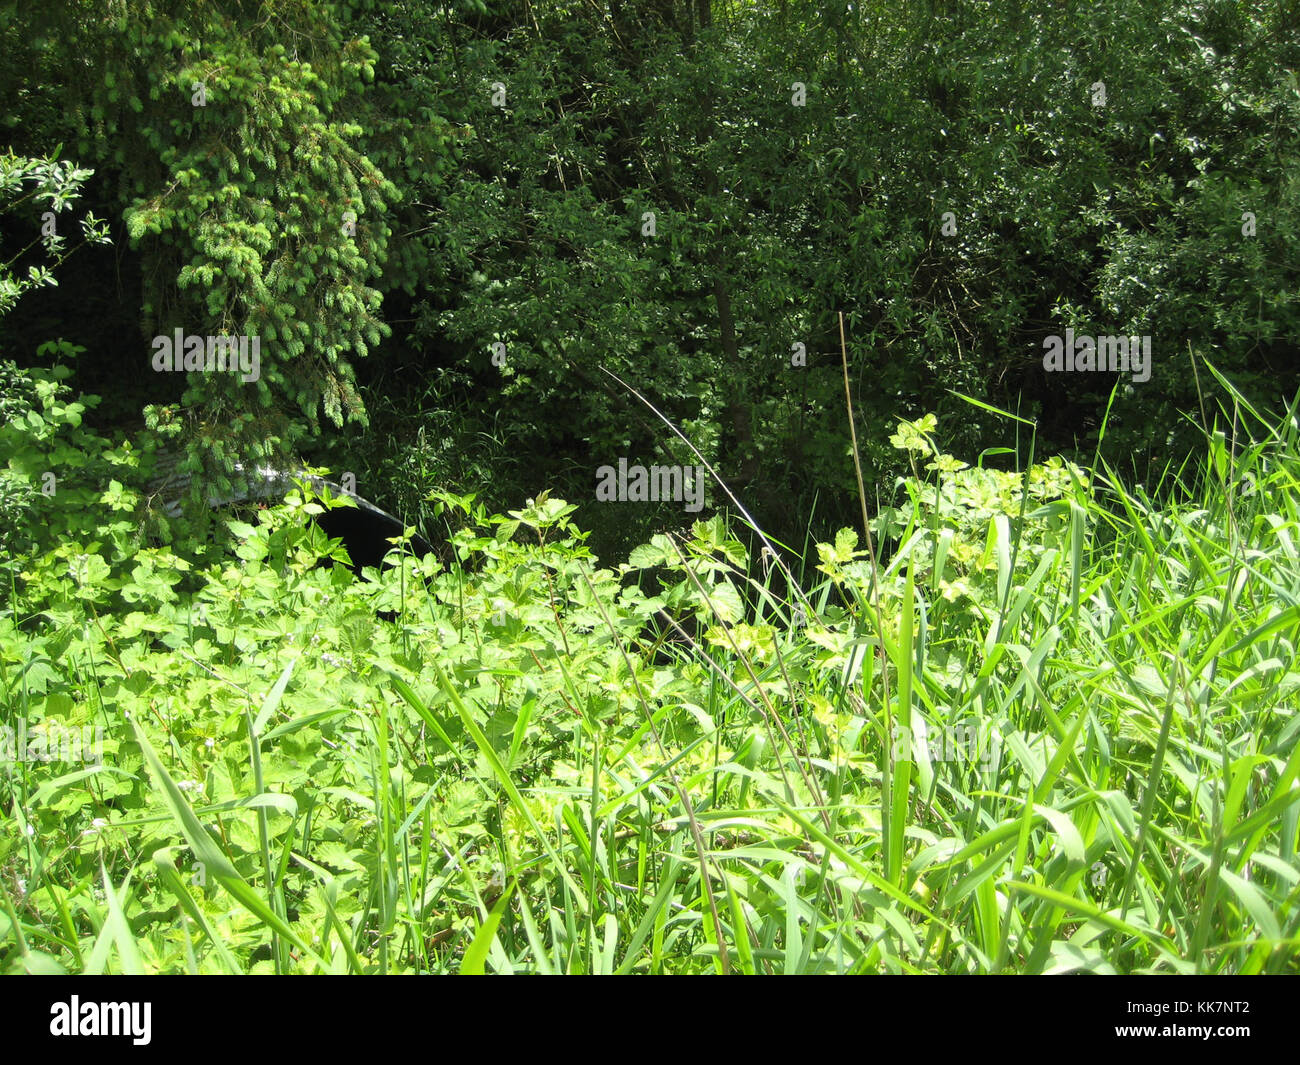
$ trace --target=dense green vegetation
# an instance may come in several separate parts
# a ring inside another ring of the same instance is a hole
[[[18,717],[47,732],[102,728],[102,764],[21,759],[6,780],[9,825],[3,840],[9,967],[31,971],[308,971],[813,972],[1295,971],[1300,930],[1294,642],[1300,637],[1296,418],[1276,433],[1242,409],[1263,442],[1245,449],[1215,433],[1188,502],[1161,508],[1108,473],[1049,460],[1016,475],[968,465],[936,450],[934,418],[901,424],[892,442],[915,463],[903,506],[880,514],[875,530],[901,541],[888,565],[863,551],[851,529],[819,546],[783,596],[749,574],[745,549],[715,516],[684,539],[658,535],[617,568],[599,565],[561,502],[540,496],[504,519],[449,493],[436,500],[455,554],[448,565],[407,560],[357,581],[347,568],[310,568],[324,546],[306,493],[229,526],[229,544],[191,557],[135,539],[137,456],[76,429],[80,411],[51,388],[4,434],[64,447],[110,485],[92,507],[48,507],[60,544],[11,571],[11,608],[0,621],[6,694]]]
[[[592,506],[593,466],[621,456],[684,463],[690,458],[602,367],[642,391],[681,428],[778,539],[831,534],[859,511],[842,416],[837,312],[845,312],[866,482],[886,484],[905,471],[886,441],[896,419],[936,412],[963,454],[1007,444],[1001,425],[953,397],[950,388],[1037,421],[1040,451],[1090,462],[1115,375],[1044,373],[1042,339],[1052,333],[1152,335],[1153,377],[1114,396],[1106,458],[1148,485],[1198,450],[1191,355],[1211,356],[1255,405],[1275,409],[1295,393],[1300,211],[1294,165],[1300,134],[1300,31],[1282,3],[1196,2],[811,4],[605,3],[178,0],[111,5],[49,0],[0,15],[0,97],[13,151],[29,159],[61,151],[95,176],[80,194],[97,217],[110,219],[114,244],[74,255],[54,288],[20,303],[0,325],[6,356],[27,364],[39,344],[61,337],[86,347],[81,379],[115,425],[178,427],[210,482],[228,474],[232,456],[286,452],[356,474],[364,494],[426,521],[429,491],[454,485],[502,511],[547,486],[577,503],[600,548],[624,552],[683,515],[676,508]],[[184,332],[260,335],[265,350],[260,381],[147,372],[151,337]],[[3,217],[6,249],[23,250],[40,236],[39,202],[25,201]],[[47,265],[37,246],[12,266]]]
[[[1298,402],[1300,28],[1280,2],[898,3],[567,2],[236,0],[111,3],[49,0],[0,12],[0,547],[0,972],[1300,973]],[[282,502],[211,509],[202,503],[259,462],[343,470],[437,545],[420,558],[399,537],[386,566],[356,574],[312,518],[352,503],[302,479]],[[708,469],[707,503],[599,501],[600,470],[622,460]],[[1065,336],[1151,338],[1150,374],[1051,371],[1043,342]],[[259,372],[155,372],[156,338],[256,337]],[[178,449],[191,476],[185,513],[170,518],[149,484],[165,451]]]

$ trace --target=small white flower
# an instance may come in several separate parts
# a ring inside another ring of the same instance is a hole
[[[205,741],[205,747],[210,750],[214,748],[214,739],[209,737]]]

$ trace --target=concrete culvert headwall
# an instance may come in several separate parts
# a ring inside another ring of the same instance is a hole
[[[367,566],[378,566],[392,546],[388,538],[401,535],[405,527],[400,519],[363,497],[347,492],[339,483],[301,471],[286,471],[267,466],[256,466],[237,463],[230,492],[208,495],[207,504],[211,509],[252,501],[278,501],[291,489],[295,478],[304,479],[320,491],[326,488],[335,496],[345,496],[356,505],[331,508],[311,519],[330,537],[341,539],[357,573]],[[162,452],[157,457],[154,474],[147,487],[149,496],[161,502],[162,510],[172,518],[181,515],[182,501],[189,492],[191,475],[176,470],[182,456],[174,452]],[[410,543],[411,552],[421,557],[433,551],[431,543],[417,530]]]

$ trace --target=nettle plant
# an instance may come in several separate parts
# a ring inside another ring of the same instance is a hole
[[[666,613],[680,617],[691,613],[699,624],[731,624],[741,622],[745,614],[745,606],[734,577],[743,577],[748,556],[744,546],[729,535],[721,515],[693,523],[690,537],[680,543],[665,534],[655,534],[648,543],[631,551],[625,571],[662,567],[681,578],[665,583],[664,591],[655,601]]]
[[[7,466],[0,468],[0,554],[8,560],[30,545],[32,529],[31,513],[39,493],[33,479],[21,475]],[[12,435],[14,426],[27,425],[27,416],[32,412],[31,395],[34,390],[34,380],[13,363],[0,361],[0,435],[0,439]]]
[[[124,489],[140,459],[127,448],[117,449],[82,424],[82,414],[98,405],[100,396],[74,395],[66,382],[74,373],[67,363],[86,349],[59,339],[39,346],[38,356],[55,359],[54,366],[18,370],[12,363],[0,364],[0,470],[0,543],[7,561],[16,562],[21,554],[56,545],[89,540],[121,544],[134,533],[135,523],[122,516],[136,505]],[[91,513],[93,504],[105,503],[116,520]]]
[[[544,492],[507,516],[487,514],[471,495],[460,497],[436,491],[435,514],[460,525],[449,539],[457,561],[428,585],[433,598],[446,609],[449,643],[479,645],[490,639],[504,658],[517,659],[521,669],[564,656],[570,663],[603,660],[613,641],[633,641],[656,606],[636,589],[623,589],[614,571],[602,568],[584,543],[588,534],[577,529],[568,518],[577,508]],[[389,596],[396,594],[396,585],[390,585]]]
[[[910,561],[917,590],[930,595],[936,615],[949,615],[953,621],[986,625],[1003,610],[1014,586],[1041,568],[1060,575],[1045,564],[1059,552],[1081,551],[1087,528],[1087,503],[1091,493],[1089,475],[1074,464],[1055,456],[1020,473],[973,466],[941,451],[934,439],[938,419],[930,413],[915,421],[902,420],[889,442],[908,455],[913,475],[899,478],[895,487],[905,491],[909,506],[881,508],[871,526],[881,541],[898,545],[890,560],[879,567],[882,600],[902,601],[906,566]],[[873,588],[872,565],[857,548],[857,535],[844,529],[834,544],[819,544],[820,570],[838,582],[850,582],[863,589]],[[1010,449],[994,449],[981,454],[1004,453]]]
[[[737,692],[754,684],[753,695],[772,709],[779,703],[790,709],[805,694],[795,681],[806,680],[808,663],[827,670],[839,669],[844,659],[830,660],[853,643],[853,634],[843,630],[844,611],[837,607],[826,608],[826,595],[816,595],[820,605],[814,605],[790,588],[784,594],[773,588],[774,570],[767,546],[758,557],[762,575],[751,572],[749,551],[729,531],[723,515],[693,523],[689,536],[654,535],[648,543],[633,550],[621,570],[624,575],[649,570],[658,578],[660,592],[644,604],[654,611],[653,623],[658,635],[648,650],[651,655],[662,652],[693,685],[710,685],[720,681]],[[752,722],[763,720],[754,704]],[[807,625],[811,643],[803,637]]]

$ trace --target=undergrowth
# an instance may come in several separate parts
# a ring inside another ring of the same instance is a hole
[[[968,464],[942,452],[933,416],[901,424],[893,441],[914,463],[868,530],[844,530],[801,560],[775,546],[752,558],[720,516],[697,522],[690,537],[659,535],[614,566],[592,557],[564,502],[542,495],[506,515],[488,515],[473,497],[435,491],[425,503],[448,531],[443,551],[416,561],[397,544],[383,572],[315,565],[338,550],[307,519],[348,499],[319,498],[302,482],[281,505],[229,518],[218,539],[161,538],[142,497],[148,457],[94,437],[54,373],[30,370],[34,392],[0,433],[7,504],[23,514],[2,572],[0,686],[5,746],[0,774],[0,965],[9,972],[330,972],[795,973],[1300,972],[1295,646],[1300,627],[1295,406],[1278,427],[1239,403],[1208,428],[1201,468],[1174,472],[1185,501],[1158,505],[1099,463],[1090,471],[1052,458],[1016,472]]]

